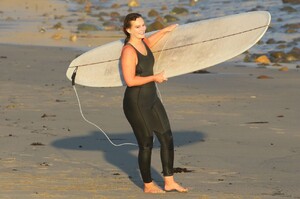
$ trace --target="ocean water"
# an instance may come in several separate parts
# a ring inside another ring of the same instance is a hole
[[[90,23],[95,23],[101,27],[101,23],[113,22],[118,27],[122,27],[122,17],[123,17],[130,12],[137,12],[142,14],[147,24],[151,24],[155,19],[155,17],[148,17],[148,12],[152,9],[156,10],[162,18],[170,13],[174,7],[182,7],[188,10],[188,15],[174,15],[180,20],[175,23],[183,24],[195,21],[218,17],[251,11],[267,11],[271,13],[272,19],[270,27],[267,32],[261,40],[260,45],[257,45],[251,49],[252,53],[260,53],[278,50],[286,52],[290,51],[294,47],[300,47],[300,32],[299,28],[300,24],[300,4],[285,4],[280,0],[200,0],[196,2],[196,5],[190,6],[190,0],[159,0],[155,1],[151,0],[139,0],[139,7],[128,7],[128,1],[120,0],[89,0],[91,6],[90,11],[88,14],[90,16]],[[68,0],[69,10],[72,12],[82,12],[87,3],[79,3],[80,0]],[[115,12],[120,13],[120,16],[117,20],[110,17],[104,17],[104,21],[100,22],[98,18],[99,13],[106,13],[108,14]],[[290,24],[295,24],[293,28],[286,27]],[[91,18],[96,18],[94,22]],[[275,41],[270,42],[271,38]]]

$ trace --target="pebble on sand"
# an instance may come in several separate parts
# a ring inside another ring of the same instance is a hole
[[[279,10],[287,12],[288,13],[296,12],[298,11],[294,8],[290,6],[286,6],[282,8]]]
[[[190,12],[185,8],[179,7],[174,7],[171,12],[172,14],[179,15],[186,15]]]
[[[297,33],[299,28],[300,28],[300,23],[294,23],[290,24],[286,24],[282,27],[286,29],[286,31],[285,32],[290,34]]]
[[[287,3],[296,4],[300,4],[300,0],[282,0],[283,3]]]
[[[54,34],[51,38],[55,40],[59,40],[62,39],[62,34],[58,33]]]
[[[70,36],[69,39],[70,41],[75,42],[77,41],[77,36],[78,35],[74,34]]]
[[[55,26],[54,24],[52,28],[57,29],[63,29],[63,26],[61,22],[56,23]]]
[[[120,4],[116,3],[115,3],[110,7],[116,9],[121,7]]]
[[[164,21],[167,23],[179,21],[180,20],[176,17],[168,14],[169,15],[164,16]]]
[[[35,146],[44,146],[44,144],[39,142],[34,142],[30,145]]]
[[[108,21],[103,23],[103,28],[102,26],[103,30],[110,31],[115,31],[119,30],[119,26],[114,23],[115,22]]]
[[[168,7],[165,5],[164,4],[161,8],[162,11],[167,10],[168,10]]]
[[[265,55],[263,55],[259,56],[259,57],[255,59],[255,62],[262,64],[266,64],[267,65],[271,63],[270,59]]]
[[[87,1],[85,5],[84,10],[86,13],[91,13],[92,3],[89,1]]]
[[[174,174],[175,173],[189,173],[194,171],[192,170],[190,170],[186,168],[176,167],[173,169]]]
[[[140,5],[138,1],[136,0],[130,0],[128,4],[129,7],[138,7]]]
[[[155,17],[159,16],[158,10],[157,12],[155,9],[151,9],[148,13],[148,16],[151,17]]]
[[[82,23],[83,24],[79,24],[77,27],[78,30],[81,31],[97,31],[98,29],[98,27],[97,26],[92,24]]]
[[[284,72],[285,72],[289,70],[288,67],[284,66],[286,67],[282,67],[278,70]]]
[[[200,0],[190,0],[189,3],[190,6],[196,6],[199,1]]]
[[[41,28],[40,27],[39,32],[42,33],[46,32],[46,29],[45,28]]]
[[[158,19],[156,20],[147,27],[147,32],[149,32],[157,30],[164,28],[164,26],[162,22],[160,22],[162,21]]]
[[[256,78],[258,79],[274,79],[272,77],[265,75],[261,75]]]

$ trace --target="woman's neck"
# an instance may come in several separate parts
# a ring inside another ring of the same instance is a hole
[[[128,42],[134,45],[138,45],[142,44],[142,39],[136,38],[131,38]]]

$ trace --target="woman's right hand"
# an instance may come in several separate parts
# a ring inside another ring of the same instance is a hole
[[[161,82],[167,81],[167,79],[164,74],[164,71],[155,75],[154,76],[154,81],[158,83],[163,83]]]

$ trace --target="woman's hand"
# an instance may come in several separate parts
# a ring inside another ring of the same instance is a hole
[[[164,71],[155,75],[154,76],[154,81],[158,83],[163,83],[161,82],[167,81],[167,79],[164,74]]]
[[[174,25],[170,25],[164,28],[159,31],[156,32],[147,38],[145,36],[144,40],[149,47],[151,48],[166,34],[174,30],[178,25],[179,24],[172,24]]]
[[[178,24],[174,24],[170,25],[166,27],[163,29],[165,32],[169,32],[173,31],[177,26],[178,28]]]

